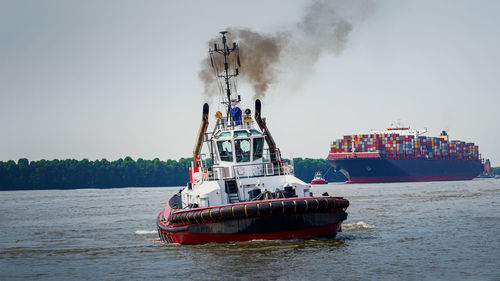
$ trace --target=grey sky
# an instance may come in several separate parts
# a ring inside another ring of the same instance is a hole
[[[228,27],[242,27],[265,33],[273,33],[289,29],[300,21],[306,1],[100,1],[0,1],[0,161],[26,157],[31,160],[61,158],[116,159],[120,157],[174,159],[190,157],[201,116],[203,86],[198,77],[201,62],[208,52],[206,42]],[[500,166],[499,125],[500,21],[500,1],[383,1],[362,21],[353,26],[344,50],[340,54],[322,53],[317,62],[304,69],[293,70],[285,63],[278,71],[279,82],[272,85],[263,102],[263,114],[276,141],[285,157],[326,157],[330,141],[346,134],[362,134],[371,129],[383,129],[398,118],[416,128],[428,127],[428,136],[437,136],[442,129],[448,129],[451,138],[478,143],[482,155],[492,160],[493,166]],[[245,107],[253,107],[251,88],[243,86],[239,91]],[[211,106],[211,119],[218,107],[215,101]]]

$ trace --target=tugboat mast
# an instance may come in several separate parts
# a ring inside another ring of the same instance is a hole
[[[222,103],[227,103],[227,115],[228,121],[231,120],[231,108],[232,110],[231,102],[231,98],[230,79],[239,75],[238,68],[234,69],[234,73],[230,73],[228,60],[231,52],[236,53],[237,63],[240,67],[239,50],[238,46],[234,41],[231,49],[227,45],[227,40],[226,35],[227,31],[223,31],[219,33],[222,34],[222,41],[223,47],[222,49],[217,46],[217,43],[214,44],[214,49],[209,49],[212,67],[215,72],[217,77],[224,79],[226,89],[227,101]],[[217,67],[214,64],[214,54],[219,54],[223,55],[224,59],[224,73],[219,75]]]

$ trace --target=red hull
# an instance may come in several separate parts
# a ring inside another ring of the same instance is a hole
[[[442,181],[465,180],[469,180],[473,179],[476,175],[451,175],[441,176],[438,175],[434,176],[405,176],[383,177],[351,177],[346,183],[371,183],[394,182],[411,182],[432,181]]]
[[[159,229],[159,235],[162,240],[170,243],[191,244],[220,243],[257,240],[275,240],[298,239],[304,239],[316,237],[335,237],[340,230],[341,226],[341,222],[337,222],[329,225],[306,229],[291,231],[268,233],[237,234],[194,234],[187,231],[175,232],[176,233],[169,232]]]
[[[158,215],[157,222],[158,232],[161,240],[169,243],[192,244],[217,243],[256,240],[270,240],[303,239],[315,237],[334,237],[341,228],[341,224],[347,217],[345,210],[349,205],[348,201],[340,197],[328,196],[320,197],[297,197],[243,202],[177,211],[173,212],[169,205]]]
[[[328,184],[328,181],[319,179],[314,179],[316,180],[312,180],[311,183],[311,184],[315,185],[313,184]]]

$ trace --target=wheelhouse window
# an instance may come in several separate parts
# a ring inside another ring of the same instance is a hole
[[[253,160],[256,160],[262,158],[263,152],[264,142],[264,138],[254,138],[253,143]]]
[[[250,160],[250,150],[251,146],[250,143],[250,139],[238,139],[236,140],[235,141],[235,145],[236,161],[239,162],[249,162]]]
[[[225,161],[232,162],[233,160],[233,156],[232,151],[233,153],[232,142],[229,140],[224,140],[222,141],[218,141],[217,144],[219,154],[221,161]]]
[[[242,136],[249,136],[249,133],[246,131],[235,131],[234,134],[235,137]]]
[[[250,134],[255,135],[260,135],[262,134],[258,131],[253,129],[249,131],[252,133]]]

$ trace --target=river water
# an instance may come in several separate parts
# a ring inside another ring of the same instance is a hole
[[[374,184],[349,184],[337,183],[312,187],[317,196],[325,192],[346,197],[351,203],[342,232],[334,239],[279,241],[256,241],[225,244],[212,244],[189,246],[166,244],[159,241],[155,226],[155,218],[167,201],[180,188],[141,188],[17,191],[0,191],[0,280],[20,279],[81,280],[152,279],[217,280],[404,280],[500,280],[500,179],[476,179],[471,181]]]

